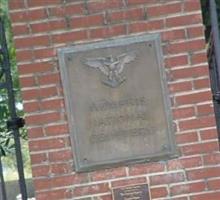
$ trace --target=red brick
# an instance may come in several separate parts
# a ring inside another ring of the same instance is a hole
[[[97,184],[86,186],[79,186],[74,188],[74,195],[75,197],[85,195],[90,195],[94,194],[101,193],[109,192],[109,188],[108,183],[100,183],[102,184]]]
[[[58,95],[57,94],[57,88],[55,87],[46,87],[48,88],[34,89],[30,89],[23,91],[22,90],[22,95],[23,99],[28,100],[38,99],[41,98],[41,99],[50,97]]]
[[[22,10],[23,11],[14,12],[10,14],[12,22],[25,22],[39,20],[45,19],[47,18],[46,9],[44,8],[40,8],[42,9],[38,9],[30,10],[30,9],[27,11],[26,12]]]
[[[200,37],[204,36],[204,27],[203,26],[200,26],[196,27],[191,27],[187,28],[187,34],[189,38],[193,38]]]
[[[153,198],[159,198],[166,197],[168,194],[167,188],[165,187],[159,187],[157,188],[153,188],[150,190],[151,196],[151,198],[155,199]]]
[[[136,8],[134,9],[121,11],[113,12],[110,14],[109,15],[109,20],[112,22],[110,23],[115,23],[126,20],[139,20],[144,19],[145,15],[144,10],[143,8]]]
[[[184,175],[184,174],[179,172],[177,173],[173,173],[161,175],[150,176],[150,184],[152,185],[156,185],[169,184],[174,183],[181,182],[185,180]]]
[[[195,112],[194,107],[188,107],[184,108],[177,108],[173,109],[173,115],[174,119],[181,119],[191,117],[195,115]]]
[[[173,186],[170,188],[171,195],[175,196],[176,195],[186,194],[191,193],[201,192],[206,190],[206,184],[203,182],[197,182],[195,183],[189,183]]]
[[[112,200],[112,195],[110,193],[109,195],[105,195],[97,197],[101,200]]]
[[[186,35],[185,37],[185,31],[184,29],[180,29],[178,30],[174,30],[163,32],[162,33],[162,41],[172,41],[180,39],[185,39]]]
[[[28,137],[31,138],[36,138],[43,137],[44,136],[43,129],[40,127],[33,127],[35,128],[28,129]]]
[[[23,99],[28,100],[32,100],[41,98],[45,98],[53,96],[56,96],[57,95],[57,91],[56,87],[47,87],[49,88],[35,89],[30,89],[23,91],[22,90],[22,95]]]
[[[36,59],[51,58],[56,56],[56,50],[52,48],[51,49],[49,48],[46,48],[42,49],[35,49],[33,55],[34,53],[34,58]]]
[[[10,10],[21,9],[25,7],[24,2],[24,0],[18,0],[14,1],[9,1],[9,6]]]
[[[170,27],[187,26],[193,24],[197,24],[202,23],[202,16],[199,14],[190,14],[192,15],[179,16],[171,17],[166,19],[166,26],[169,27]]]
[[[201,128],[205,128],[215,126],[215,120],[213,116],[208,116],[206,117],[205,117],[194,119],[187,120],[179,122],[179,128],[181,131],[186,130]]]
[[[55,5],[63,3],[62,2],[62,0],[52,0],[54,1],[46,0],[39,0],[35,1],[28,1],[28,6],[31,7],[46,6]]]
[[[29,125],[37,125],[44,124],[57,121],[61,120],[61,117],[59,112],[51,112],[53,113],[39,114],[34,115],[30,116],[27,116],[26,119],[26,123]]]
[[[48,75],[43,75],[39,76],[38,80],[40,85],[44,85],[55,84],[60,84],[61,80],[60,75],[59,73],[52,73]]]
[[[98,181],[112,179],[120,177],[125,177],[126,175],[126,169],[123,167],[119,168],[116,168],[101,170],[90,173],[91,180],[94,181]]]
[[[27,113],[35,112],[40,110],[40,107],[39,102],[35,101],[33,102],[28,102],[24,103],[23,107],[24,105],[24,111]]]
[[[29,74],[36,73],[45,72],[52,71],[52,69],[54,69],[53,63],[51,62],[40,62],[42,63],[38,63],[24,64],[20,65],[18,69],[19,70],[19,74]]]
[[[192,144],[183,146],[182,148],[181,146],[181,151],[183,154],[184,155],[193,155],[197,154],[213,152],[214,151],[218,151],[219,149],[218,143],[216,142],[205,142],[207,143]]]
[[[104,28],[91,29],[90,32],[90,37],[91,39],[96,38],[106,38],[115,36],[120,35],[126,34],[126,29],[125,25],[119,25],[115,26]]]
[[[43,22],[32,24],[30,26],[32,30],[33,33],[35,33],[48,32],[57,30],[64,29],[66,28],[66,24],[65,20],[54,20],[56,21],[51,21]]]
[[[202,105],[198,105],[197,108],[197,115],[199,116],[203,116],[207,115],[214,114],[213,105],[211,104],[206,104]]]
[[[210,192],[212,193],[198,194],[196,195],[191,197],[191,200],[208,200],[206,199],[215,200],[219,200],[220,198],[220,192]]]
[[[24,35],[29,34],[29,30],[27,25],[25,24],[21,24],[23,25],[13,25],[12,27],[12,31],[14,36],[20,35]]]
[[[186,0],[184,3],[184,11],[198,11],[196,10],[200,11],[201,10],[200,1],[198,0]]]
[[[177,56],[166,58],[165,60],[165,64],[167,68],[177,67],[179,66],[188,65],[188,56],[186,55],[179,55],[181,56]]]
[[[204,179],[214,177],[219,177],[220,175],[220,167],[212,167],[208,168],[198,169],[188,171],[187,174],[187,176],[189,180],[193,180]]]
[[[203,160],[204,158],[204,164],[207,165],[219,165],[220,163],[220,153],[214,153],[210,154],[204,155]]]
[[[210,88],[210,82],[209,78],[205,78],[205,79],[194,80],[194,87],[195,89]]]
[[[47,19],[47,13],[45,8],[42,8],[38,9],[32,9],[34,10],[28,9],[27,18],[29,21],[33,21],[38,20]]]
[[[30,156],[32,165],[38,164],[42,164],[47,162],[48,160],[47,158],[47,154],[45,153],[38,153],[36,154],[31,154]]]
[[[160,163],[150,163],[148,164],[142,164],[131,166],[129,169],[129,175],[133,176],[134,175],[144,174],[149,173],[161,172],[165,170],[164,165]]]
[[[69,161],[73,160],[73,156],[72,151],[71,149],[67,150],[63,150],[51,152],[48,153],[48,157],[50,162],[54,162]]]
[[[70,23],[71,27],[75,29],[76,28],[87,27],[100,26],[104,24],[104,17],[101,13],[100,15],[86,16],[75,17],[71,19]]]
[[[91,13],[102,12],[104,10],[116,8],[121,8],[123,6],[123,2],[120,0],[102,0],[104,1],[92,2],[88,2],[87,4],[88,12]]]
[[[41,110],[60,110],[64,108],[64,101],[61,99],[51,99],[49,100],[44,100],[40,102],[40,106]]]
[[[44,46],[44,47],[49,45],[50,41],[49,40],[49,36],[45,35],[41,35],[43,36],[31,36],[33,37],[29,36],[24,38],[18,38],[14,39],[16,48],[19,49],[34,47]]]
[[[77,41],[82,40],[86,40],[87,38],[87,31],[85,30],[81,31],[69,32],[66,33],[58,34],[52,36],[52,39],[53,43],[64,43]]]
[[[177,105],[180,105],[193,104],[202,102],[212,100],[212,97],[210,91],[205,91],[207,92],[199,92],[191,94],[187,94],[179,96],[176,96],[175,99]]]
[[[65,17],[66,13],[66,11],[65,7],[61,6],[63,7],[55,6],[57,7],[52,7],[48,8],[49,16],[52,17]]]
[[[57,96],[58,92],[57,94],[57,88],[52,86],[50,87],[41,88],[39,92],[41,92],[39,94],[41,99],[50,97],[55,96]]]
[[[216,129],[208,129],[210,130],[206,130],[200,131],[200,134],[201,140],[205,140],[216,139],[218,138],[218,134]]]
[[[212,190],[219,190],[220,188],[220,179],[216,179],[212,180],[208,180],[207,183],[209,189]]]
[[[67,188],[68,189],[53,189],[48,191],[44,191],[38,192],[36,194],[36,199],[40,200],[53,199],[66,199],[71,198],[73,197],[72,192],[71,190]]]
[[[55,175],[57,176],[59,175],[70,174],[73,170],[73,163],[56,163],[52,164],[51,162],[50,167],[50,172]]]
[[[60,135],[68,133],[69,129],[68,131],[68,125],[66,124],[60,124],[58,125],[52,125],[45,127],[45,129],[46,135],[51,136],[56,135]]]
[[[182,53],[196,51],[201,50],[205,48],[205,41],[203,39],[199,39],[197,40],[187,41],[176,43],[169,44],[165,50],[167,53],[172,54]]]
[[[179,159],[172,160],[168,161],[168,170],[174,170],[183,169],[197,167],[201,166],[203,164],[202,161],[201,157],[196,156],[196,157],[183,158]]]
[[[83,3],[80,3],[76,4],[69,4],[65,7],[61,7],[57,6],[55,7],[51,7],[47,10],[49,10],[49,16],[54,17],[54,16],[59,17],[71,16],[83,14],[84,12],[84,5]]]
[[[144,177],[140,177],[138,178],[129,178],[120,180],[114,181],[111,183],[112,187],[118,187],[122,186],[135,185],[140,184],[147,183],[147,179]]]
[[[68,144],[68,139],[63,137],[64,138],[43,139],[39,140],[29,141],[29,147],[31,151],[36,151],[49,150],[63,148]]]
[[[20,84],[22,88],[27,87],[32,87],[36,85],[35,79],[32,75],[31,77],[21,77],[19,78]]]
[[[84,9],[84,2],[80,2],[80,0],[78,4],[71,4],[73,5],[68,4],[65,8],[65,15],[68,16],[79,15],[84,14],[85,10]]]
[[[40,96],[39,91],[38,89],[27,89],[29,90],[22,91],[22,98],[26,100],[31,100],[36,99]]]
[[[51,183],[50,179],[46,178],[42,179],[38,179],[34,180],[34,184],[35,188],[39,190],[43,190],[44,188],[47,189],[51,188]]]
[[[184,68],[180,69],[172,70],[169,75],[171,80],[175,80],[189,78],[195,78],[203,76],[207,76],[208,74],[208,66],[206,65],[203,66],[195,67]]]
[[[130,6],[131,5],[142,4],[147,3],[145,4],[150,4],[157,3],[158,0],[127,0],[128,5]]]
[[[33,166],[32,169],[32,174],[35,178],[36,177],[48,176],[50,171],[49,169],[50,169],[49,165],[41,165],[39,166]],[[36,187],[39,189],[48,188],[49,185],[47,181],[45,184],[40,184]]]
[[[128,29],[130,33],[142,32],[146,31],[155,30],[162,29],[164,26],[164,21],[162,20],[155,20],[153,21],[139,22],[133,23],[128,25]]]
[[[15,23],[16,22],[22,22],[27,21],[27,12],[23,11],[19,11],[11,13],[10,14],[11,21]]]
[[[176,141],[178,144],[189,143],[198,141],[198,137],[196,132],[189,132],[191,133],[180,134],[176,135]]]
[[[192,87],[192,82],[190,81],[187,81],[183,82],[173,83],[169,84],[169,89],[171,93],[175,93],[187,91],[191,91],[193,86]]]
[[[76,184],[80,184],[84,183],[88,181],[88,178],[86,174],[75,174],[73,175],[69,175],[65,176],[55,177],[51,179],[51,184],[53,188],[64,186],[67,186],[73,184],[73,185]]]
[[[202,63],[207,62],[207,57],[206,53],[203,52],[203,53],[192,54],[191,57],[191,61],[192,65],[197,64],[198,64]]]
[[[174,4],[169,4],[154,6],[147,8],[147,13],[148,17],[155,17],[155,16],[157,17],[162,15],[166,15],[170,14],[177,13],[181,12],[181,3],[172,3]]]
[[[18,61],[31,61],[33,58],[33,51],[31,50],[20,50],[16,52],[16,57]]]

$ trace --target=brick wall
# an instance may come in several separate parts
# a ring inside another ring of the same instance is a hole
[[[34,182],[37,200],[56,199],[111,200],[111,187],[149,182],[152,199],[175,200],[220,200],[220,156],[210,91],[209,78],[201,13],[199,0],[10,0],[10,12],[15,44],[17,51],[17,59],[27,124]],[[98,39],[112,38],[117,36],[140,33],[160,33],[162,38],[162,45],[169,89],[174,119],[176,126],[176,139],[181,155],[178,159],[161,162],[132,165],[86,173],[77,173],[73,171],[73,157],[66,115],[57,55],[57,48]]]

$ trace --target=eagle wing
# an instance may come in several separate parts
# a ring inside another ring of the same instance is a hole
[[[136,56],[136,53],[134,52],[130,52],[122,54],[117,57],[120,62],[119,63],[117,67],[117,72],[118,74],[122,73],[122,72],[124,68],[125,64],[127,64],[135,60]]]
[[[107,76],[109,75],[109,71],[107,67],[105,65],[105,60],[107,59],[103,58],[87,58],[84,62],[84,64],[90,67],[98,69],[104,74]]]

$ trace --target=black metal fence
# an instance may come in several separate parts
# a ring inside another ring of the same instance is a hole
[[[26,185],[24,175],[24,171],[22,157],[20,139],[19,128],[23,127],[24,123],[23,119],[18,117],[16,111],[16,107],[15,96],[13,88],[13,84],[10,65],[9,54],[7,46],[5,31],[4,24],[3,20],[0,17],[0,90],[4,90],[3,89],[7,91],[8,109],[9,109],[10,119],[7,120],[7,126],[8,130],[10,130],[13,136],[15,145],[16,162],[18,171],[19,181],[20,191],[22,198],[22,200],[27,200],[27,196]],[[3,200],[7,200],[7,196],[4,179],[2,164],[1,157],[0,158],[0,175],[1,191],[0,195]]]
[[[217,10],[216,1],[214,0],[209,0],[207,2],[209,9],[211,25],[209,36],[209,42],[208,57],[210,72],[211,85],[213,96],[214,103],[214,107],[217,125],[219,140],[220,138],[220,34],[219,29],[218,14],[219,14]]]

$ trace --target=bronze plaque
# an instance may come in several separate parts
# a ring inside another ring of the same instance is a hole
[[[113,200],[150,200],[150,198],[148,186],[147,184],[142,184],[144,185],[137,185],[129,186],[118,188],[114,188],[113,191]]]
[[[150,35],[133,36],[104,41],[78,45],[59,50],[59,57],[60,67],[64,89],[65,99],[72,141],[74,148],[76,171],[83,171],[92,170],[98,167],[109,167],[113,164],[126,164],[132,162],[144,162],[154,160],[166,159],[171,156],[176,156],[176,148],[173,135],[172,126],[172,120],[169,99],[167,93],[165,75],[161,50],[160,38],[158,34]]]

